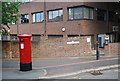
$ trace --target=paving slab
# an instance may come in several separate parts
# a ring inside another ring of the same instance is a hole
[[[46,74],[46,71],[43,69],[34,69],[30,71],[20,71],[17,69],[3,69],[2,74],[2,79],[38,79],[38,77],[43,76],[47,75]]]

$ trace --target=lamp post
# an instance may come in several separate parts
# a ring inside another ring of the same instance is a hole
[[[99,47],[98,38],[98,34],[97,36],[96,47],[96,60],[99,60],[100,57],[99,52]]]
[[[19,30],[18,19],[17,22],[17,35],[19,35]]]
[[[97,40],[96,47],[96,60],[99,60],[100,56],[99,55],[99,44]]]
[[[0,40],[2,40],[2,32],[0,30]]]
[[[44,36],[46,36],[46,0],[44,0]]]

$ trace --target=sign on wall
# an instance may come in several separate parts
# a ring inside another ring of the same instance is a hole
[[[67,44],[79,44],[81,42],[77,41],[69,41],[71,42],[67,42]]]
[[[87,38],[87,42],[91,42],[91,39],[89,38]]]

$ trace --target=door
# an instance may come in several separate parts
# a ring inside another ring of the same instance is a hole
[[[104,34],[100,34],[99,36],[98,34],[98,40],[99,46],[100,48],[104,48],[105,42],[105,35]]]

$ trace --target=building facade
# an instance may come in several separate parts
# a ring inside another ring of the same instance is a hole
[[[100,44],[100,47],[104,47],[104,44],[108,42],[119,42],[120,40],[120,34],[119,30],[120,24],[120,17],[117,15],[116,14],[115,10],[119,7],[117,3],[107,2],[30,2],[25,4],[24,4],[20,10],[19,9],[21,16],[17,22],[12,22],[10,25],[11,29],[10,30],[11,36],[11,40],[16,40],[18,34],[25,34],[23,33],[32,34],[33,36],[33,40],[40,40],[40,37],[44,35],[49,38],[57,38],[61,37],[65,38],[68,37],[87,36],[91,36],[94,44],[97,39]]]

